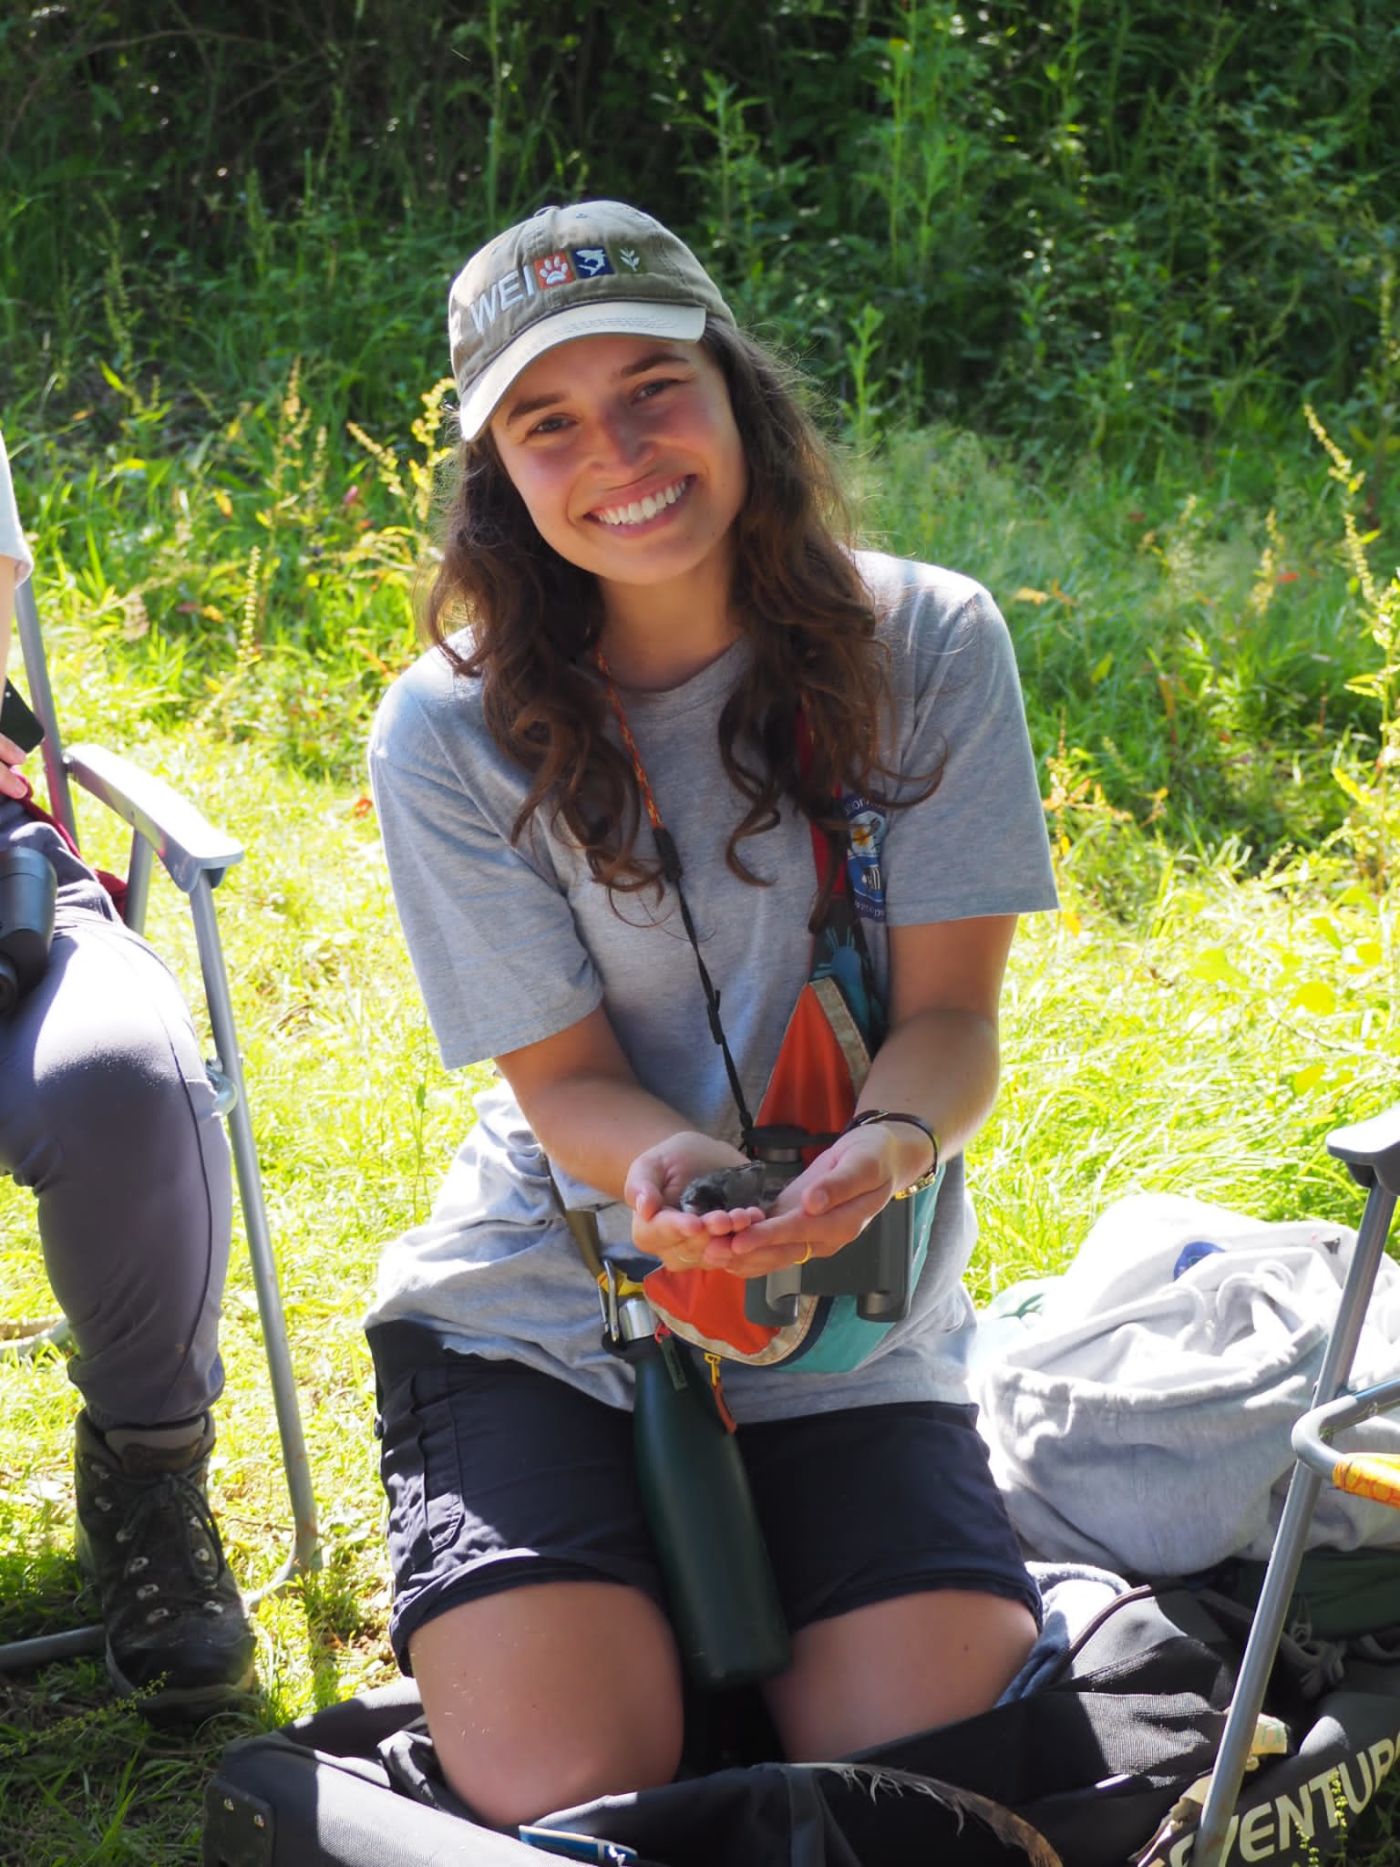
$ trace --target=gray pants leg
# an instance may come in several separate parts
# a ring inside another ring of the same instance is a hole
[[[48,1275],[78,1346],[69,1370],[97,1427],[174,1424],[203,1413],[223,1388],[216,1331],[231,1234],[231,1189],[227,1148],[186,1006],[169,972],[147,945],[117,921],[74,900],[80,890],[64,888],[48,973],[0,1027],[0,1169],[34,1190]]]

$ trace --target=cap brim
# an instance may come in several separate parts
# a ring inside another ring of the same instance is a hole
[[[633,300],[604,300],[594,304],[576,305],[559,311],[524,329],[491,363],[462,402],[459,419],[464,440],[474,440],[480,435],[510,385],[531,363],[554,347],[581,337],[596,335],[639,336],[693,342],[702,337],[707,314],[703,306]]]

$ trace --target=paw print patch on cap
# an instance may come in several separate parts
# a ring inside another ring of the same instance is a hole
[[[534,263],[534,271],[541,287],[545,289],[572,282],[576,276],[567,254],[555,252],[544,256]]]

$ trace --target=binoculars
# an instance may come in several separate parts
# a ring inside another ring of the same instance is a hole
[[[57,885],[53,866],[41,852],[22,846],[0,851],[0,1018],[10,1015],[20,998],[40,980],[47,966],[53,932]]]
[[[910,1277],[914,1248],[914,1200],[891,1200],[856,1238],[831,1258],[818,1258],[748,1281],[745,1287],[745,1314],[750,1322],[775,1327],[796,1319],[799,1295],[854,1295],[860,1319],[890,1324],[909,1314]],[[753,1129],[754,1154],[765,1166],[767,1183],[779,1186],[803,1171],[803,1150],[833,1137],[815,1136],[801,1127],[770,1125]]]

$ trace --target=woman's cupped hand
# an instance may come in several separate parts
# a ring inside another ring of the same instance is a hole
[[[890,1199],[894,1184],[888,1131],[871,1126],[844,1132],[780,1192],[769,1214],[733,1238],[727,1268],[745,1278],[762,1276],[810,1258],[831,1257],[856,1238]]]
[[[638,1155],[630,1165],[624,1186],[624,1199],[633,1211],[632,1238],[638,1249],[656,1257],[670,1270],[690,1270],[728,1262],[728,1240],[764,1217],[763,1208],[754,1206],[698,1214],[682,1210],[680,1202],[685,1189],[696,1177],[723,1169],[747,1166],[747,1158],[738,1148],[697,1131],[681,1131]]]
[[[832,1256],[855,1238],[888,1201],[894,1186],[888,1132],[871,1125],[842,1135],[779,1193],[770,1211],[751,1206],[699,1215],[682,1211],[679,1201],[690,1180],[717,1169],[748,1164],[739,1149],[696,1132],[681,1132],[636,1157],[629,1171],[623,1195],[633,1212],[632,1242],[673,1270],[722,1269],[745,1278],[759,1277],[815,1257]]]

